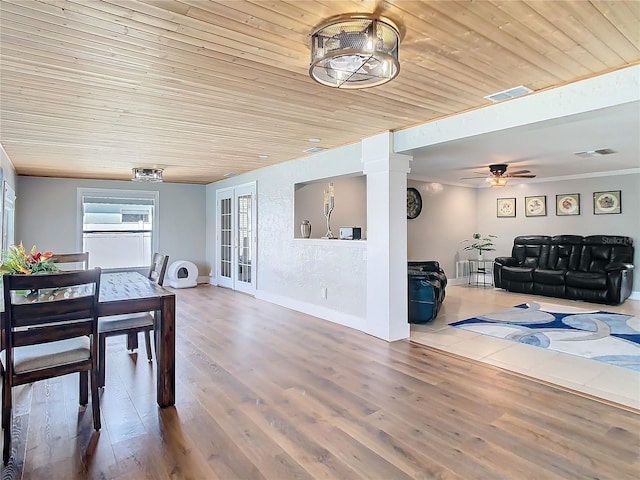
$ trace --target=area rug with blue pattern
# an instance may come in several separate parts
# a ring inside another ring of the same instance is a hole
[[[640,319],[636,316],[551,304],[531,302],[503,310],[449,324],[455,327],[482,334],[587,358],[630,369],[640,371]]]

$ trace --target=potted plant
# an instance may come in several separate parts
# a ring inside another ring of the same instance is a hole
[[[470,244],[465,246],[464,249],[466,251],[478,250],[478,260],[481,261],[483,260],[483,251],[495,251],[493,240],[491,239],[498,237],[494,235],[486,235],[484,236],[479,233],[474,233],[471,240],[467,239],[462,242],[465,243],[471,242]]]
[[[43,253],[37,252],[35,244],[29,253],[27,253],[22,243],[18,245],[13,245],[9,246],[8,250],[2,253],[0,268],[0,274],[32,274],[58,272],[59,270],[58,266],[50,260],[53,252],[47,252]]]

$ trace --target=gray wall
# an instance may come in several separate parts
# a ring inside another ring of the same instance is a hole
[[[450,279],[455,277],[455,261],[474,257],[474,253],[464,251],[462,241],[470,238],[474,232],[496,235],[496,250],[487,254],[487,258],[510,255],[514,237],[521,235],[554,235],[565,234],[584,235],[606,234],[631,236],[635,242],[635,265],[640,265],[640,193],[640,174],[629,174],[522,184],[517,185],[513,182],[505,188],[486,188],[476,189],[409,180],[408,185],[418,188],[423,198],[423,211],[417,219],[408,221],[408,260],[438,260]],[[622,214],[593,215],[593,192],[621,189]],[[556,195],[579,193],[581,202],[580,215],[572,216],[557,216],[555,207]],[[540,217],[526,217],[524,211],[525,196],[547,195],[547,215]],[[497,198],[516,198],[516,217],[496,217]],[[636,268],[634,274],[634,292],[640,292],[640,268]]]
[[[159,234],[158,249],[169,256],[169,263],[178,260],[187,260],[197,264],[200,275],[208,275],[209,271],[205,252],[206,186],[200,185],[161,183],[157,184],[149,184],[121,181],[105,181],[18,176],[17,181],[16,222],[16,242],[22,241],[27,249],[36,244],[39,250],[47,250],[61,252],[72,252],[77,250],[78,241],[77,236],[77,191],[79,187],[88,188],[159,191]]]
[[[434,260],[438,261],[449,279],[453,279],[456,274],[455,266],[457,261],[461,259],[470,258],[468,252],[460,252],[461,242],[465,239],[470,238],[477,228],[477,193],[475,188],[455,186],[431,182],[408,180],[408,186],[416,188],[421,194],[423,205],[421,214],[415,219],[407,221],[408,261]]]
[[[634,292],[640,291],[640,216],[640,174],[628,174],[593,178],[573,179],[508,186],[504,188],[487,188],[478,190],[477,226],[480,233],[497,235],[495,251],[492,256],[506,256],[510,255],[514,237],[520,235],[550,235],[569,234],[585,236],[599,234],[624,235],[632,237],[635,243],[635,255]],[[621,189],[621,196],[622,214],[593,215],[593,192]],[[556,216],[555,204],[556,194],[579,193],[581,202],[580,216]],[[524,211],[524,202],[525,196],[547,195],[547,215],[542,217],[526,217]],[[498,197],[516,197],[516,218],[496,218],[496,202]]]

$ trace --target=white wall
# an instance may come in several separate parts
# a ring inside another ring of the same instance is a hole
[[[431,182],[424,182],[413,180],[409,180],[407,185],[418,189],[422,196],[423,206],[421,214],[415,219],[408,221],[407,229],[408,239],[408,260],[413,261],[437,260],[450,280],[456,276],[456,262],[461,259],[470,258],[469,252],[461,252],[461,242],[469,238],[477,229],[477,192],[474,188],[455,186]]]
[[[497,235],[495,252],[491,252],[491,256],[510,256],[514,237],[520,235],[554,235],[567,234],[587,236],[600,234],[629,236],[634,239],[635,253],[634,292],[640,292],[640,222],[640,174],[631,174],[579,179],[568,179],[560,181],[530,183],[519,185],[509,185],[503,188],[486,188],[478,190],[477,226],[480,233]],[[593,215],[593,192],[621,189],[622,214]],[[555,202],[557,194],[579,193],[581,202],[580,215],[574,216],[556,216]],[[525,196],[547,195],[547,215],[543,217],[526,217],[524,211]],[[516,218],[496,217],[496,200],[501,197],[516,197]]]
[[[311,239],[294,239],[294,232],[299,231],[299,224],[294,215],[294,184],[343,175],[362,174],[361,148],[360,143],[254,171],[247,174],[207,185],[207,258],[210,265],[215,265],[215,190],[252,181],[257,181],[257,198],[258,232],[256,297],[293,308],[339,323],[361,329],[366,316],[366,242]],[[327,287],[327,298],[323,299],[321,293],[323,287]],[[336,206],[341,197],[336,191]],[[322,209],[322,198],[318,206]]]
[[[22,241],[27,249],[36,244],[38,249],[62,252],[72,252],[77,250],[78,239],[77,212],[77,191],[78,187],[109,189],[159,191],[159,233],[158,250],[169,256],[169,263],[178,260],[187,260],[197,264],[200,275],[208,275],[209,269],[205,252],[205,226],[206,218],[205,209],[206,187],[202,185],[176,184],[166,183],[150,184],[120,181],[105,181],[18,176],[17,181],[16,222],[16,242]]]
[[[453,195],[454,215],[437,217],[430,212],[414,221],[409,221],[408,259],[422,260],[432,258],[443,263],[449,277],[450,259],[472,257],[472,252],[463,251],[460,242],[475,232],[498,235],[496,251],[489,253],[490,257],[510,254],[514,236],[530,234],[574,234],[579,235],[602,234],[628,235],[636,241],[634,288],[634,297],[640,294],[640,267],[637,252],[640,248],[639,180],[637,172],[629,175],[602,176],[598,178],[566,179],[553,182],[534,181],[518,186],[514,182],[502,189],[478,189],[476,202],[469,199],[468,211],[458,205],[464,205],[461,193],[453,194],[454,188],[445,186],[444,191]],[[585,80],[461,114],[452,116],[396,132],[394,136],[395,151],[399,153],[415,153],[428,146],[519,126],[536,123],[638,101],[640,94],[638,87],[640,66],[635,65]],[[594,191],[622,190],[622,215],[593,215],[592,196]],[[581,193],[581,215],[574,217],[555,217],[555,194]],[[524,196],[547,195],[548,216],[535,218],[524,216]],[[497,197],[517,197],[517,218],[497,218],[495,211]],[[451,232],[444,245],[431,238],[434,229]],[[452,207],[441,204],[436,197],[432,203],[447,210]],[[468,217],[473,210],[476,215],[475,221]],[[461,226],[467,227],[463,236]],[[422,236],[426,236],[427,242],[422,241]],[[603,171],[607,168],[603,159]],[[431,220],[439,222],[432,225]]]
[[[0,166],[2,169],[4,178],[10,186],[16,189],[16,177],[15,170],[4,148],[0,144]]]
[[[510,100],[398,131],[394,136],[395,152],[411,154],[412,150],[453,140],[550,120],[632,102],[637,102],[640,98],[640,90],[638,86],[640,78],[640,64],[628,67],[570,84]]]

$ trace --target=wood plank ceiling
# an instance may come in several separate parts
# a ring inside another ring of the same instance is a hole
[[[483,96],[521,84],[538,91],[640,62],[640,3],[636,1],[522,1],[512,0],[448,1],[290,0],[286,1],[202,0],[2,0],[0,7],[1,32],[0,63],[0,141],[20,175],[129,180],[132,167],[165,167],[165,181],[204,184],[221,179],[226,172],[240,173],[303,156],[313,137],[323,140],[317,145],[332,149],[387,130],[396,130],[490,104]],[[333,15],[352,12],[376,12],[397,21],[404,33],[400,52],[401,72],[389,85],[358,91],[343,91],[317,85],[308,76],[309,53],[308,34],[316,24]]]

